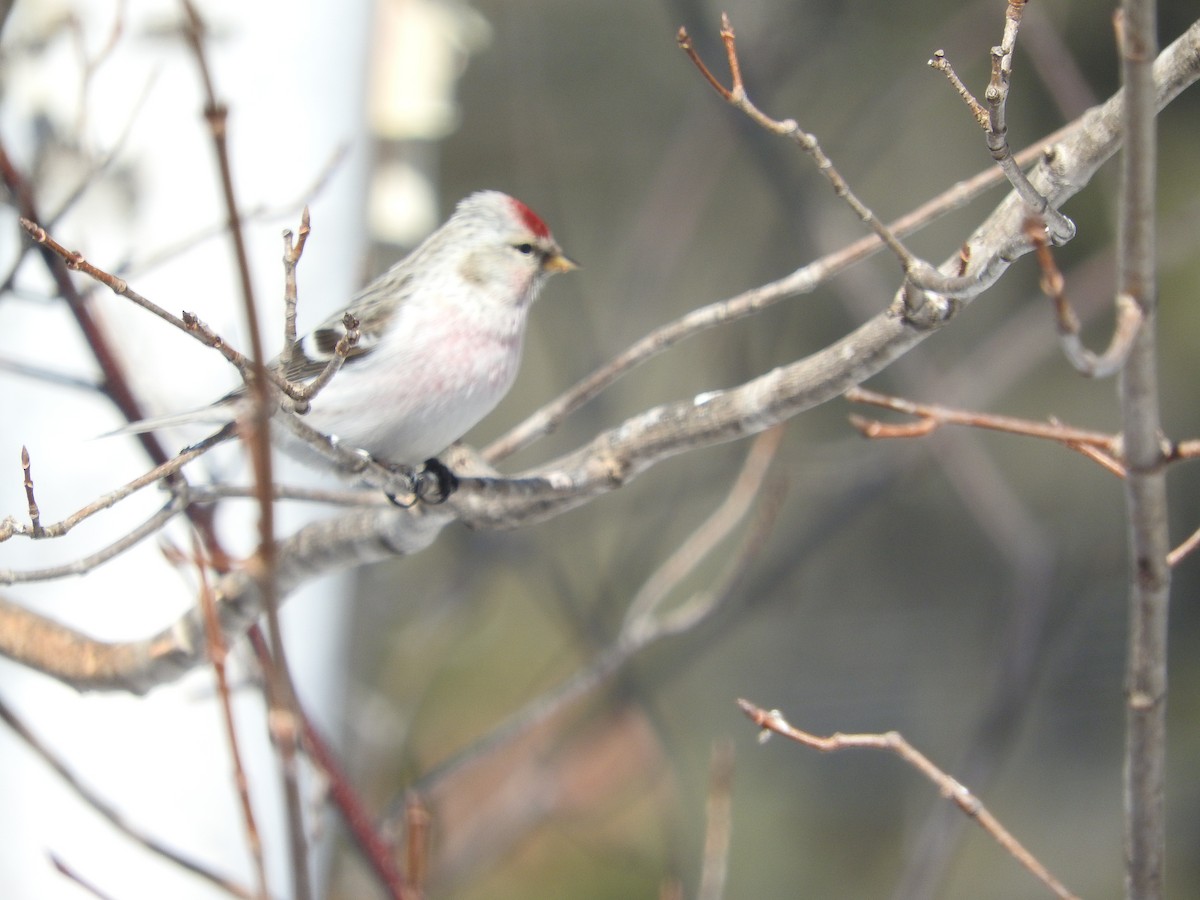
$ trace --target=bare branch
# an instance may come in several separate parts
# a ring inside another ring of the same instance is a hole
[[[55,772],[71,791],[118,830],[151,852],[198,876],[231,896],[248,900],[255,897],[251,892],[169,847],[151,833],[137,827],[122,814],[117,806],[102,797],[82,781],[67,766],[16,714],[4,701],[0,699],[0,720]]]
[[[237,424],[247,447],[259,496],[258,547],[249,569],[256,582],[268,628],[273,665],[263,672],[269,708],[268,723],[279,754],[286,806],[291,868],[291,894],[299,900],[308,900],[312,895],[307,842],[298,779],[299,732],[297,700],[286,658],[279,620],[280,592],[276,577],[279,561],[271,487],[274,481],[269,424],[275,406],[270,388],[249,263],[228,149],[227,108],[217,97],[206,54],[204,23],[190,0],[181,0],[188,24],[185,32],[205,88],[205,115],[215,151],[231,241],[239,275],[244,316],[250,340],[253,377],[247,387],[251,402],[250,416]]]
[[[981,128],[987,129],[988,125],[989,111],[974,96],[966,85],[958,75],[946,55],[944,50],[938,48],[928,62],[930,67],[943,73],[967,106]]]
[[[137,526],[96,552],[64,564],[20,571],[0,568],[0,584],[30,583],[53,580],[84,574],[112,560],[147,538],[159,532],[171,519],[185,511],[189,503],[186,491],[182,488],[173,492],[171,497],[163,507]],[[0,636],[0,654],[22,661],[20,657],[10,652],[11,647],[6,645],[15,635],[5,634]]]
[[[110,508],[143,488],[165,480],[169,489],[176,489],[174,478],[186,464],[196,459],[220,442],[220,434],[184,451],[176,457],[136,478],[119,488],[100,497],[66,518],[50,525],[40,525],[36,528],[23,526],[9,518],[0,524],[0,543],[14,536],[27,536],[31,538],[56,538],[65,535],[81,522],[102,511]],[[0,571],[0,584],[13,582],[5,580],[6,575]]]
[[[778,710],[767,711],[744,699],[739,699],[738,704],[747,717],[761,729],[760,741],[775,733],[822,752],[832,752],[850,748],[863,748],[885,750],[894,753],[932,782],[942,796],[954,802],[960,810],[979,824],[994,840],[1049,889],[1057,897],[1073,900],[1079,899],[1060,882],[1027,850],[1014,838],[971,791],[943,771],[917,750],[898,732],[871,734],[833,734],[824,738],[799,730],[790,725]]]
[[[1032,216],[1026,223],[1026,232],[1033,244],[1042,273],[1040,284],[1042,291],[1054,301],[1058,333],[1067,359],[1078,372],[1089,377],[1104,378],[1114,375],[1123,367],[1133,342],[1144,320],[1140,306],[1128,295],[1118,294],[1116,300],[1117,320],[1109,346],[1102,354],[1097,355],[1086,349],[1079,337],[1080,323],[1065,294],[1065,280],[1054,262],[1053,255],[1045,235],[1045,223]]]
[[[724,897],[728,871],[728,859],[732,829],[732,787],[734,763],[734,753],[732,741],[715,742],[710,755],[709,787],[706,808],[706,826],[702,872],[696,900],[720,900]]]
[[[1075,235],[1075,226],[1068,218],[1051,206],[1026,177],[1008,142],[1006,112],[1011,83],[1013,52],[1027,0],[1008,0],[1001,44],[991,49],[991,78],[985,93],[986,105],[977,100],[956,73],[942,50],[937,50],[929,61],[930,67],[942,72],[967,105],[976,121],[984,131],[989,151],[1018,195],[1045,220],[1055,244],[1063,244]]]
[[[41,524],[39,507],[36,501],[31,470],[31,460],[27,447],[22,446],[21,453],[21,460],[23,472],[23,485],[25,490],[30,521],[30,535],[35,538],[39,538],[45,535]]]
[[[927,434],[941,424],[962,425],[1057,441],[1064,444],[1091,446],[1102,450],[1115,457],[1120,457],[1120,443],[1118,437],[1110,434],[1067,427],[1056,421],[1040,422],[1000,415],[961,410],[939,405],[918,403],[856,387],[845,393],[850,402],[872,405],[918,417],[934,424],[921,426],[910,433],[905,431],[895,432],[892,427],[859,418],[854,423],[865,436],[873,438],[907,437]]]
[[[941,323],[914,324],[899,308],[873,318],[851,334],[807,358],[779,368],[737,387],[655,407],[599,435],[584,446],[517,479],[465,478],[461,489],[445,506],[408,512],[374,509],[308,526],[280,544],[279,586],[282,595],[313,575],[424,548],[446,524],[456,519],[478,527],[512,527],[549,518],[620,486],[663,459],[697,448],[755,433],[845,392],[920,342]],[[1120,141],[1117,115],[1124,99],[1118,95],[1085,116],[1080,128],[1068,132],[1053,153],[1045,154],[1036,172],[1055,188],[1051,194],[1058,203],[1078,190]],[[171,650],[117,674],[110,669],[95,682],[64,679],[85,688],[122,686],[139,692],[195,663],[203,645],[194,624],[184,620],[164,634],[140,643],[141,651],[164,640]],[[1023,202],[1008,197],[968,243],[967,267],[976,277],[994,281],[1014,257],[1030,247],[1020,232],[1026,213]],[[1159,105],[1168,101],[1200,74],[1200,26],[1199,22],[1162,54],[1156,65]],[[259,597],[241,573],[225,575],[218,587],[223,627],[239,632],[259,613]],[[949,271],[962,271],[962,259],[957,255],[945,264]],[[131,649],[124,660],[146,659]],[[370,462],[359,459],[359,465],[370,472]],[[958,307],[946,307],[947,319]]]
[[[779,510],[778,503],[770,503],[745,541],[743,548],[717,582],[698,592],[665,614],[659,611],[664,600],[688,576],[743,519],[765,483],[766,472],[780,444],[780,429],[758,436],[724,502],[681,544],[671,557],[650,576],[632,600],[616,639],[571,677],[526,704],[483,737],[424,775],[418,787],[426,791],[473,761],[542,724],[574,702],[608,681],[634,656],[657,641],[691,628],[713,613],[729,595],[733,584],[762,547]]]
[[[1117,294],[1134,300],[1146,320],[1138,331],[1118,383],[1127,474],[1125,485],[1130,553],[1129,628],[1126,686],[1125,833],[1127,895],[1142,898],[1163,897],[1166,844],[1165,779],[1168,620],[1171,580],[1167,496],[1157,376],[1157,312],[1155,198],[1156,186],[1156,117],[1154,60],[1157,46],[1156,6],[1151,0],[1124,0],[1115,20],[1126,103],[1121,113],[1126,139],[1122,154],[1118,240]]]
[[[296,277],[296,270],[311,230],[311,219],[307,204],[302,211],[298,237],[294,236],[290,229],[283,232],[284,250],[285,292],[284,343],[279,357],[280,368],[288,372],[293,359],[297,343],[297,311],[298,293]]]
[[[407,889],[404,877],[396,865],[396,851],[392,842],[385,838],[377,826],[374,815],[354,787],[340,760],[304,709],[300,708],[304,747],[309,760],[319,768],[328,783],[329,798],[341,817],[353,845],[372,869],[378,882],[392,900],[420,900],[420,896]],[[269,664],[269,650],[260,629],[256,625],[249,634],[251,644],[262,665]],[[409,875],[412,882],[411,861]]]
[[[204,558],[203,549],[199,541],[193,538],[192,557],[199,579],[199,601],[205,629],[207,653],[215,676],[224,729],[229,749],[248,848],[256,878],[258,895],[263,898],[269,897],[262,840],[256,821],[235,721],[225,663],[228,652],[225,637],[221,631],[216,611],[216,604],[208,577],[210,562]]]
[[[485,450],[484,457],[495,463],[555,429],[567,417],[635,367],[680,342],[710,328],[754,314],[785,299],[811,292],[828,278],[879,250],[884,243],[874,234],[806,266],[780,280],[696,310],[671,323],[656,329],[508,432]],[[1073,123],[1048,136],[1016,157],[1021,166],[1039,158],[1032,179],[1046,186],[1042,191],[1057,207],[1079,191],[1119,146],[1122,94],[1117,94]],[[943,265],[946,287],[953,288],[963,303],[989,288],[1013,261],[1033,249],[1021,229],[1029,210],[1015,194],[1004,201],[965,244],[961,252]],[[1156,105],[1161,109],[1200,76],[1200,24],[1195,23],[1162,53],[1155,65]],[[895,234],[906,234],[963,204],[1004,179],[999,169],[990,169],[958,185],[889,226]],[[908,324],[923,333],[912,340],[914,345],[957,313],[959,304],[944,303],[919,320],[909,317]],[[858,340],[841,349],[870,354],[883,353],[888,363],[893,357],[873,340],[867,346]]]
[[[685,29],[680,27],[677,37],[677,42],[706,79],[723,98],[765,130],[789,138],[814,160],[820,173],[829,181],[835,192],[895,255],[907,273],[923,265],[907,249],[895,234],[857,197],[820,147],[815,136],[802,130],[794,119],[776,120],[759,110],[749,99],[743,84],[737,51],[735,34],[728,15],[722,13],[721,36],[725,47],[732,80],[732,87],[726,90],[699,58]]]

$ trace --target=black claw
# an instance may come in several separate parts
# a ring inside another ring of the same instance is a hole
[[[459,481],[453,472],[435,457],[426,461],[423,467],[417,474],[414,492],[417,499],[434,505],[444,503],[459,488]]]
[[[384,494],[393,505],[403,509],[411,509],[418,501],[434,505],[443,503],[459,488],[459,481],[452,471],[437,459],[428,459],[417,471],[405,466],[380,463],[404,480],[403,490],[395,492],[384,490]]]

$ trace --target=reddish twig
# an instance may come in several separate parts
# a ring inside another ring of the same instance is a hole
[[[1077,900],[1076,896],[1061,883],[1027,850],[1020,844],[970,790],[942,770],[916,749],[898,732],[867,734],[848,734],[836,733],[823,738],[792,727],[778,710],[767,711],[744,699],[738,699],[738,705],[751,721],[761,729],[760,740],[778,734],[822,752],[832,752],[850,748],[865,748],[893,752],[932,782],[943,796],[953,801],[963,813],[977,822],[994,840],[1059,898]]]
[[[970,110],[980,127],[986,129],[988,125],[988,110],[975,97],[955,71],[943,49],[937,49],[927,63],[930,67],[943,73]]]
[[[85,274],[189,335],[205,346],[218,351],[234,367],[248,384],[253,380],[255,367],[251,360],[191,312],[185,311],[178,317],[131,288],[126,281],[92,264],[78,251],[69,250],[52,237],[45,228],[26,218],[21,218],[20,223],[31,239],[59,256],[69,269]],[[268,380],[296,404],[296,410],[302,412],[319,391],[325,387],[340,368],[359,340],[357,320],[348,315],[345,334],[338,342],[327,366],[315,379],[306,383],[289,381],[285,376],[287,366],[281,365],[264,370]],[[285,328],[290,334],[290,343],[285,343],[285,353],[295,352],[295,290],[294,267],[309,231],[307,215],[301,225],[301,238],[293,251],[291,231],[285,233],[285,277],[291,278],[287,291],[289,321],[285,318]],[[295,259],[289,258],[294,251]]]
[[[233,766],[234,781],[240,804],[249,852],[253,863],[259,896],[269,897],[262,840],[257,826],[234,718],[225,663],[228,650],[218,617],[216,599],[208,578],[209,565],[199,541],[193,541],[192,559],[199,577],[200,599],[207,650],[216,680],[224,727]]]
[[[27,447],[23,445],[21,449],[21,459],[23,474],[23,486],[26,494],[28,513],[30,520],[30,535],[34,538],[42,538],[44,534],[40,519],[40,511],[36,500],[31,470],[31,459]]]
[[[407,884],[416,899],[423,897],[429,864],[430,827],[431,817],[428,809],[417,792],[411,792],[405,802],[405,848]]]
[[[413,900],[411,892],[406,890],[404,879],[396,865],[394,847],[379,832],[374,819],[348,777],[338,757],[302,707],[297,710],[303,733],[303,741],[308,757],[321,771],[328,784],[329,795],[352,839],[353,844],[373,871],[379,883],[393,900]],[[258,626],[253,626],[248,633],[249,640],[260,666],[265,669],[273,664],[266,638]]]
[[[1198,528],[1186,539],[1169,553],[1167,555],[1167,562],[1169,566],[1174,567],[1194,552],[1200,545],[1200,528]]]
[[[273,469],[268,425],[273,409],[251,275],[228,150],[228,107],[218,100],[206,54],[204,22],[190,0],[181,0],[188,24],[185,30],[204,87],[205,113],[216,157],[231,242],[237,263],[245,321],[250,340],[253,377],[247,387],[252,404],[248,420],[239,423],[251,462],[258,494],[258,548],[249,564],[260,593],[268,627],[274,666],[264,672],[269,711],[267,724],[278,748],[286,807],[293,896],[299,900],[308,900],[312,895],[307,843],[298,778],[299,732],[296,693],[290,677],[279,620],[278,549],[275,538],[275,517],[272,499]]]
[[[1032,244],[1042,273],[1040,284],[1042,291],[1054,302],[1057,328],[1064,353],[1074,368],[1083,375],[1099,378],[1109,377],[1120,371],[1144,322],[1144,315],[1138,303],[1127,294],[1118,293],[1116,299],[1116,323],[1108,348],[1099,356],[1084,347],[1079,337],[1080,323],[1065,294],[1065,279],[1055,263],[1046,232],[1045,222],[1032,216],[1025,221],[1025,232]]]
[[[1000,415],[961,410],[938,405],[922,404],[856,387],[846,392],[844,397],[851,402],[871,405],[918,417],[919,422],[911,425],[890,425],[852,415],[851,421],[867,438],[887,438],[925,436],[944,424],[959,425],[1057,441],[1098,461],[1103,458],[1113,463],[1122,471],[1120,443],[1115,435],[1068,427],[1056,421],[1041,422]]]

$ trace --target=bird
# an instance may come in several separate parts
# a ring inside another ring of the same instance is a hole
[[[578,264],[564,252],[543,220],[526,203],[499,191],[484,189],[461,199],[450,217],[409,254],[361,290],[351,302],[298,341],[286,364],[278,357],[267,366],[294,384],[308,384],[326,368],[348,327],[356,322],[359,337],[332,378],[313,398],[303,422],[332,440],[393,468],[437,467],[440,488],[454,489],[443,480],[449,473],[435,458],[494,409],[511,388],[519,368],[529,311],[550,275],[576,270]],[[249,408],[244,387],[197,411],[139,421],[116,433],[142,432],[192,422],[231,424]],[[312,459],[283,428],[272,428],[272,439],[295,456]]]

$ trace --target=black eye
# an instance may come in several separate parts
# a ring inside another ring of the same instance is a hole
[[[529,255],[534,252],[534,248],[532,244],[528,243],[521,243],[514,246],[516,250],[523,255]]]

